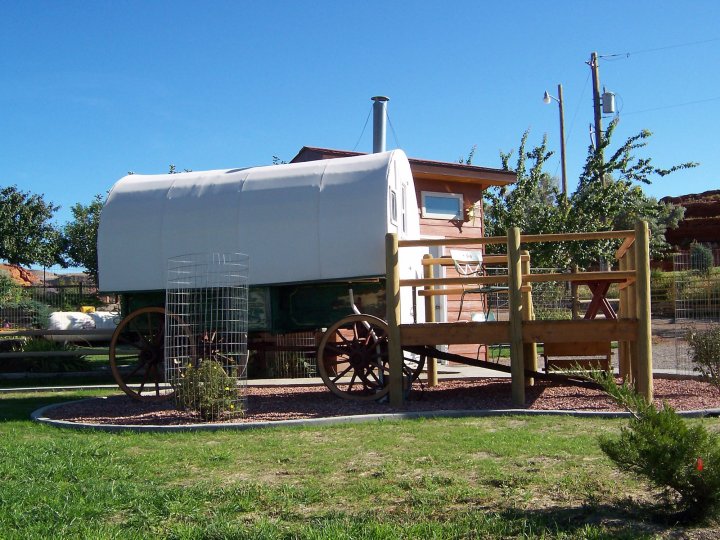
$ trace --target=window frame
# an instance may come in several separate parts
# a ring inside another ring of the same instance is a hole
[[[421,191],[421,216],[424,218],[434,219],[457,220],[462,219],[463,215],[463,194],[425,191]],[[456,214],[451,214],[448,212],[438,212],[428,211],[426,203],[427,198],[436,198],[453,199],[458,202],[458,210]]]

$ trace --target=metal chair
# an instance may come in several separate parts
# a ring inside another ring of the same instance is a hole
[[[484,275],[483,259],[483,255],[482,251],[474,250],[460,250],[450,249],[450,256],[453,260],[455,269],[460,276],[465,277],[475,277]],[[469,287],[462,285],[463,290],[461,294],[460,308],[459,308],[457,320],[459,320],[461,315],[464,303],[465,294],[483,294],[488,292],[486,287]]]

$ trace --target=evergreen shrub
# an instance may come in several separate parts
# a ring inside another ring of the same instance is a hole
[[[708,432],[702,424],[689,425],[666,402],[659,410],[627,385],[619,386],[611,375],[598,374],[594,377],[611,397],[630,411],[632,417],[628,426],[622,428],[619,437],[603,435],[599,438],[600,448],[620,469],[645,478],[662,491],[661,503],[664,510],[672,512],[675,520],[688,522],[700,521],[718,514],[720,507],[720,441],[717,434]]]

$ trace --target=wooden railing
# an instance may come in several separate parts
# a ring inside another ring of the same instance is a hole
[[[449,239],[398,240],[396,235],[388,234],[386,238],[388,323],[390,328],[390,403],[402,403],[402,347],[400,321],[400,287],[416,287],[425,298],[427,322],[433,323],[432,296],[456,294],[458,289],[447,288],[448,285],[502,285],[508,287],[509,313],[509,329],[504,329],[501,323],[463,323],[470,333],[477,328],[473,324],[487,324],[485,334],[508,331],[511,359],[513,402],[518,405],[524,405],[525,369],[536,368],[537,357],[535,344],[544,339],[554,339],[560,327],[565,334],[570,331],[574,339],[580,341],[598,340],[597,332],[619,339],[620,374],[635,381],[638,392],[652,400],[652,358],[650,316],[649,253],[649,236],[647,223],[639,221],[634,230],[580,233],[521,235],[518,228],[509,229],[507,237],[497,237]],[[619,321],[533,321],[530,291],[532,284],[547,281],[570,282],[620,282]],[[508,253],[503,256],[487,256],[484,261],[507,265],[508,273],[492,276],[437,278],[432,275],[432,265],[446,263],[446,258],[424,257],[425,278],[400,280],[398,268],[398,250],[405,247],[454,246],[475,246],[505,243]],[[520,251],[521,244],[544,242],[595,241],[621,238],[622,242],[614,257],[619,261],[619,270],[542,274],[530,274],[529,253]],[[447,323],[430,331],[432,336],[447,331],[453,323]],[[567,323],[591,323],[580,325]]]

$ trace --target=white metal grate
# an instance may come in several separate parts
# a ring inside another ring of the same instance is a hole
[[[213,253],[184,255],[169,259],[166,294],[165,366],[167,379],[174,387],[176,404],[179,408],[195,410],[205,421],[241,414],[246,408],[247,353],[248,257],[240,253],[223,254]]]

